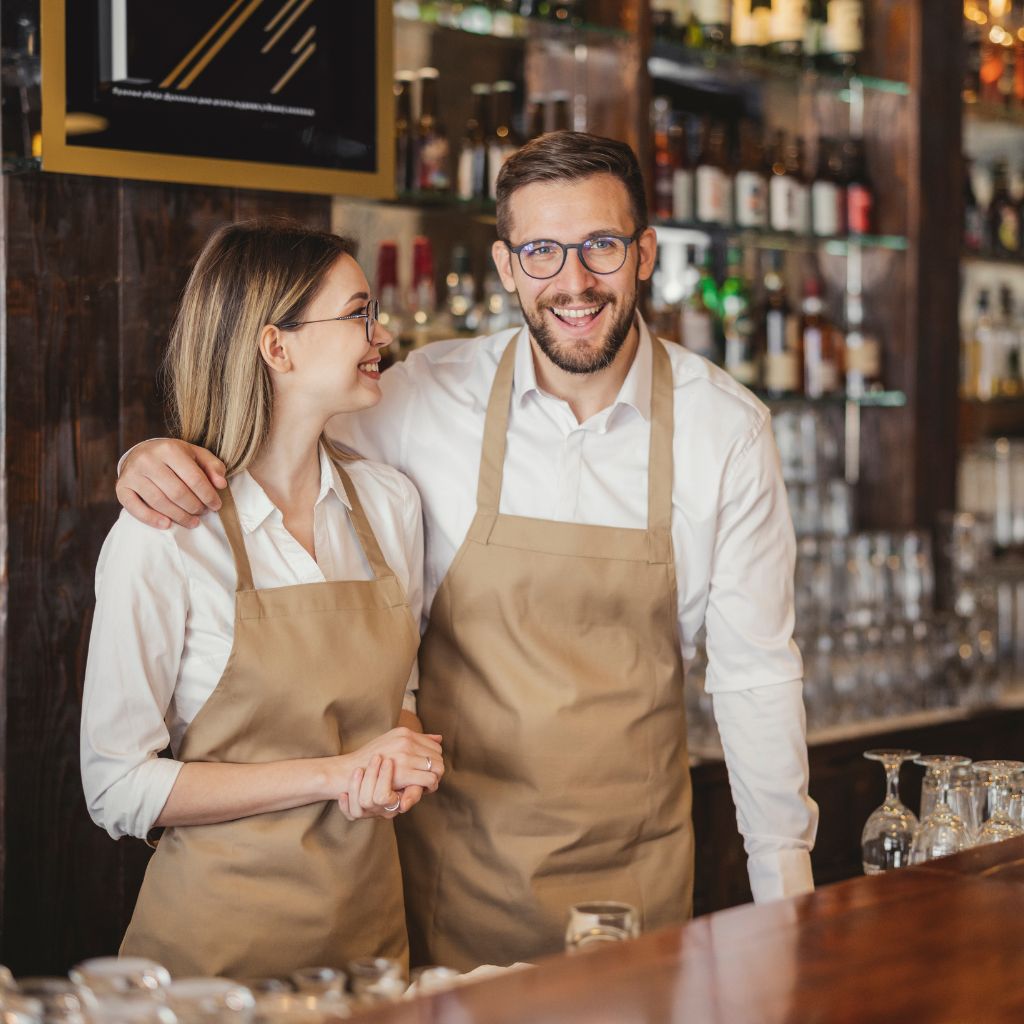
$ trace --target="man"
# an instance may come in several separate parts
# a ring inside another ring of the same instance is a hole
[[[657,238],[648,223],[641,171],[628,145],[585,134],[558,132],[536,138],[505,164],[498,182],[498,237],[491,251],[505,288],[518,294],[528,327],[485,338],[429,345],[383,375],[384,400],[373,412],[337,426],[336,438],[407,472],[421,491],[426,529],[425,608],[418,710],[426,730],[443,735],[448,773],[436,799],[401,820],[405,890],[415,959],[460,967],[528,959],[560,949],[569,904],[593,898],[636,904],[646,929],[684,921],[691,912],[693,845],[684,715],[683,664],[702,625],[707,626],[707,689],[712,693],[756,901],[808,891],[817,809],[808,796],[800,656],[792,641],[794,540],[768,411],[729,376],[687,350],[652,339],[636,310],[638,285],[653,273]],[[214,476],[224,469],[194,447],[165,439],[132,453],[117,489],[123,504],[142,518],[184,522],[218,499],[197,464]]]

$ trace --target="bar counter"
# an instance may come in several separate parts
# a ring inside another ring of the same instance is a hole
[[[1024,838],[974,850],[917,868],[837,883],[808,896],[758,906],[748,905],[698,917],[682,928],[661,930],[631,942],[572,957],[560,956],[481,982],[372,1013],[363,1018],[376,1024],[710,1024],[813,1024],[872,1021],[959,1024],[993,1024],[1024,1019]]]

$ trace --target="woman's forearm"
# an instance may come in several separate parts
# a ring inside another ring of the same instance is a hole
[[[183,766],[155,825],[161,827],[213,824],[258,814],[288,809],[337,798],[345,789],[355,765],[348,755],[332,757],[300,759],[254,764],[190,762]]]

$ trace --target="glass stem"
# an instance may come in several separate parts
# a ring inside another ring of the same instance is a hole
[[[884,764],[886,775],[886,795],[885,802],[888,804],[894,804],[899,802],[898,784],[899,784],[899,773],[901,762],[886,761]]]

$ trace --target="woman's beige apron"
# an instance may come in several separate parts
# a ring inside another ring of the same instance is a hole
[[[392,821],[377,818],[348,823],[334,800],[219,824],[166,829],[151,862],[120,953],[155,958],[176,975],[278,976],[306,966],[340,966],[353,957],[371,955],[407,958],[401,876]],[[221,516],[235,559],[238,576],[233,648],[220,682],[185,733],[178,756],[183,761],[252,763],[336,755],[352,751],[396,725],[419,638],[402,586],[385,561],[349,476],[338,466],[352,507],[350,517],[375,578],[367,581],[337,581],[255,590],[231,490],[223,490]]]
[[[515,354],[514,340],[504,352],[488,403],[475,519],[436,597],[421,651],[419,710],[426,731],[443,734],[447,771],[438,793],[400,820],[399,829],[413,962],[431,962],[459,968],[527,960],[562,949],[569,905],[587,899],[621,900],[637,905],[645,930],[685,921],[691,913],[693,856],[690,783],[686,746],[682,663],[678,636],[675,566],[670,532],[673,418],[671,368],[663,346],[654,341],[647,530],[594,526],[510,516],[498,513]]]

